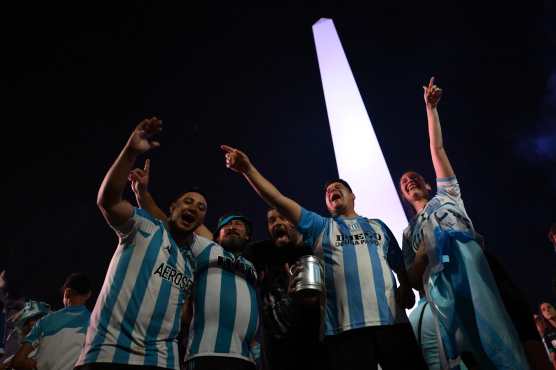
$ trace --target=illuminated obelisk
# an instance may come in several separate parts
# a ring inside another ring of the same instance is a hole
[[[329,121],[339,176],[349,182],[356,196],[356,212],[365,217],[381,219],[389,226],[400,244],[403,230],[407,225],[407,220],[390,173],[356,83],[332,19],[322,18],[313,25],[313,32]],[[397,148],[384,148],[392,150]]]

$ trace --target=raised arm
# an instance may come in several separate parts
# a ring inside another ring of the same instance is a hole
[[[428,86],[423,86],[427,117],[431,156],[436,176],[436,178],[444,178],[454,176],[454,172],[451,165],[444,148],[441,128],[437,106],[442,94],[442,90],[438,86],[434,85],[434,77],[432,77],[429,82]]]
[[[129,181],[131,182],[131,186],[136,198],[137,204],[142,208],[146,210],[153,216],[163,221],[167,220],[166,214],[161,210],[148,190],[148,186],[150,177],[150,159],[146,159],[145,164],[143,169],[137,168],[132,170],[129,174]]]
[[[105,176],[98,193],[97,200],[97,204],[108,223],[114,226],[118,226],[123,224],[133,215],[133,209],[130,203],[122,199],[123,192],[127,184],[129,174],[138,156],[143,153],[151,149],[160,146],[159,142],[153,140],[153,136],[159,133],[162,128],[162,123],[157,117],[143,120],[134,130],[120,154]]]
[[[226,152],[226,166],[236,172],[243,174],[243,175],[263,200],[271,207],[276,208],[278,212],[284,216],[296,225],[299,223],[301,215],[301,206],[291,199],[283,195],[276,187],[260,174],[258,170],[253,166],[246,154],[239,150],[222,144],[221,149]]]

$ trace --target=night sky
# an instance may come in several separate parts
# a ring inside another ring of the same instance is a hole
[[[325,214],[323,184],[337,173],[311,27],[321,17],[333,18],[395,182],[404,171],[414,169],[434,181],[421,86],[433,75],[445,92],[439,108],[447,152],[461,184],[464,203],[477,230],[486,237],[486,247],[501,260],[532,306],[551,298],[550,281],[556,258],[546,236],[550,224],[556,221],[556,10],[552,1],[533,1],[516,5],[473,1],[455,5],[450,2],[414,2],[408,6],[395,2],[366,2],[365,7],[348,2],[281,2],[279,7],[250,7],[246,5],[210,2],[204,8],[137,1],[132,5],[117,1],[105,6],[94,3],[3,5],[0,27],[2,51],[2,98],[4,239],[1,246],[0,269],[5,268],[12,288],[27,296],[48,301],[56,307],[62,306],[58,290],[67,274],[78,270],[90,274],[98,293],[118,239],[96,208],[96,196],[101,180],[139,120],[156,114],[165,123],[160,148],[151,153],[151,191],[163,208],[184,188],[195,184],[207,191],[209,207],[207,225],[212,228],[223,211],[239,210],[254,220],[256,238],[265,238],[265,205],[241,177],[225,168],[219,144],[235,145],[248,153],[256,166],[284,193],[308,208]]]

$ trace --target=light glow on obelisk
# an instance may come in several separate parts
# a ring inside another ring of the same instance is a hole
[[[332,19],[322,18],[313,25],[313,32],[329,121],[339,176],[350,184],[356,196],[355,204],[357,213],[368,218],[379,218],[389,226],[401,246],[402,233],[407,224],[407,220],[395,186],[359,91]]]

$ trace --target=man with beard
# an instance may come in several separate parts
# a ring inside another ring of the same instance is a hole
[[[251,236],[251,224],[247,218],[238,214],[227,214],[219,219],[216,233],[216,242],[203,247],[193,247],[191,251],[196,260],[195,278],[196,282],[193,301],[193,318],[190,327],[186,360],[187,370],[214,370],[218,369],[253,370],[260,356],[260,348],[256,338],[259,325],[259,314],[256,290],[257,275],[253,264],[241,255]]]
[[[134,130],[120,154],[106,175],[99,190],[97,204],[110,227],[114,229],[119,239],[119,243],[110,262],[103,286],[92,313],[84,344],[76,366],[80,370],[161,369],[179,369],[178,343],[177,339],[182,315],[189,295],[193,277],[189,247],[202,248],[212,242],[194,235],[193,231],[203,223],[207,208],[205,196],[197,191],[187,191],[174,200],[170,207],[169,217],[165,223],[148,212],[134,207],[122,197],[131,170],[138,156],[160,145],[153,137],[162,130],[162,122],[155,117],[142,121]]]
[[[267,211],[267,230],[271,239],[249,245],[249,256],[255,264],[260,277],[260,290],[266,359],[272,370],[286,370],[314,368],[322,368],[324,363],[319,355],[320,303],[318,298],[302,301],[298,298],[292,298],[288,292],[291,280],[289,272],[289,267],[294,265],[300,257],[313,254],[310,248],[304,245],[302,235],[296,230],[294,225],[273,208]]]

